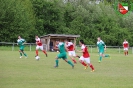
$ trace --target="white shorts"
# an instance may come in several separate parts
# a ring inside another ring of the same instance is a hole
[[[38,46],[37,44],[36,49],[36,50],[40,49],[43,50],[43,46]]]
[[[76,55],[75,51],[68,51],[68,55],[71,56],[76,56]]]
[[[86,61],[86,63],[90,63],[90,57],[86,58],[85,59],[82,55],[79,60]]]
[[[123,49],[127,51],[128,49],[129,48],[125,48]]]

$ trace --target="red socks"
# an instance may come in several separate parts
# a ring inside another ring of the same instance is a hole
[[[75,59],[73,59],[71,60],[75,63],[77,63]]]
[[[93,71],[94,69],[94,68],[92,64],[91,63],[90,67]]]
[[[42,51],[47,57],[47,54],[45,50],[42,50]],[[36,56],[38,56],[38,50],[36,50]]]
[[[38,56],[38,50],[36,50],[36,56]]]
[[[86,66],[88,65],[84,62],[81,62],[82,65]]]

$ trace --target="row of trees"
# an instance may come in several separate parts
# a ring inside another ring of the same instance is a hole
[[[111,4],[110,4],[106,2],[106,4],[102,2],[100,4],[90,3],[89,4],[90,0],[69,0],[65,3],[64,0],[0,0],[0,41],[11,42],[16,42],[17,36],[20,35],[28,41],[26,42],[34,42],[34,36],[37,35],[41,36],[47,34],[77,34],[81,35],[82,36],[78,39],[82,39],[84,40],[86,44],[96,44],[96,38],[99,36],[105,41],[107,45],[121,45],[124,39],[126,39],[129,41],[130,45],[133,45],[133,28],[133,14],[131,13],[126,16],[119,16],[115,11]]]

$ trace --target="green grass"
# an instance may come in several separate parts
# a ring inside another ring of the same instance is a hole
[[[67,63],[62,60],[59,61],[59,67],[57,68],[53,68],[53,67],[55,63],[55,59],[54,59],[57,54],[56,52],[48,52],[48,57],[44,57],[46,56],[41,52],[39,52],[40,57],[41,57],[39,61],[36,61],[34,55],[35,57],[35,52],[31,51],[25,51],[28,55],[27,59],[23,57],[21,60],[19,57],[19,53],[16,51],[0,51],[0,88],[133,88],[133,58],[133,54],[129,54],[128,56],[124,56],[123,54],[116,54],[112,53],[111,55],[111,59],[107,58],[103,58],[103,61],[100,63],[98,63],[98,53],[90,53],[91,55],[91,61],[95,68],[95,72],[89,72],[92,70],[89,68],[85,71],[84,68],[80,63],[76,64],[74,69],[71,68]],[[80,55],[82,54],[77,53]]]

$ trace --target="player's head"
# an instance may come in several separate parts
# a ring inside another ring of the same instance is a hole
[[[35,38],[39,38],[36,34]]]
[[[96,39],[99,41],[102,39],[99,37]]]
[[[21,39],[21,36],[18,36],[18,39]]]
[[[126,42],[126,39],[123,40]]]
[[[85,44],[83,40],[80,40],[79,43],[80,45]]]
[[[56,40],[56,44],[59,44],[60,41],[58,40]]]

